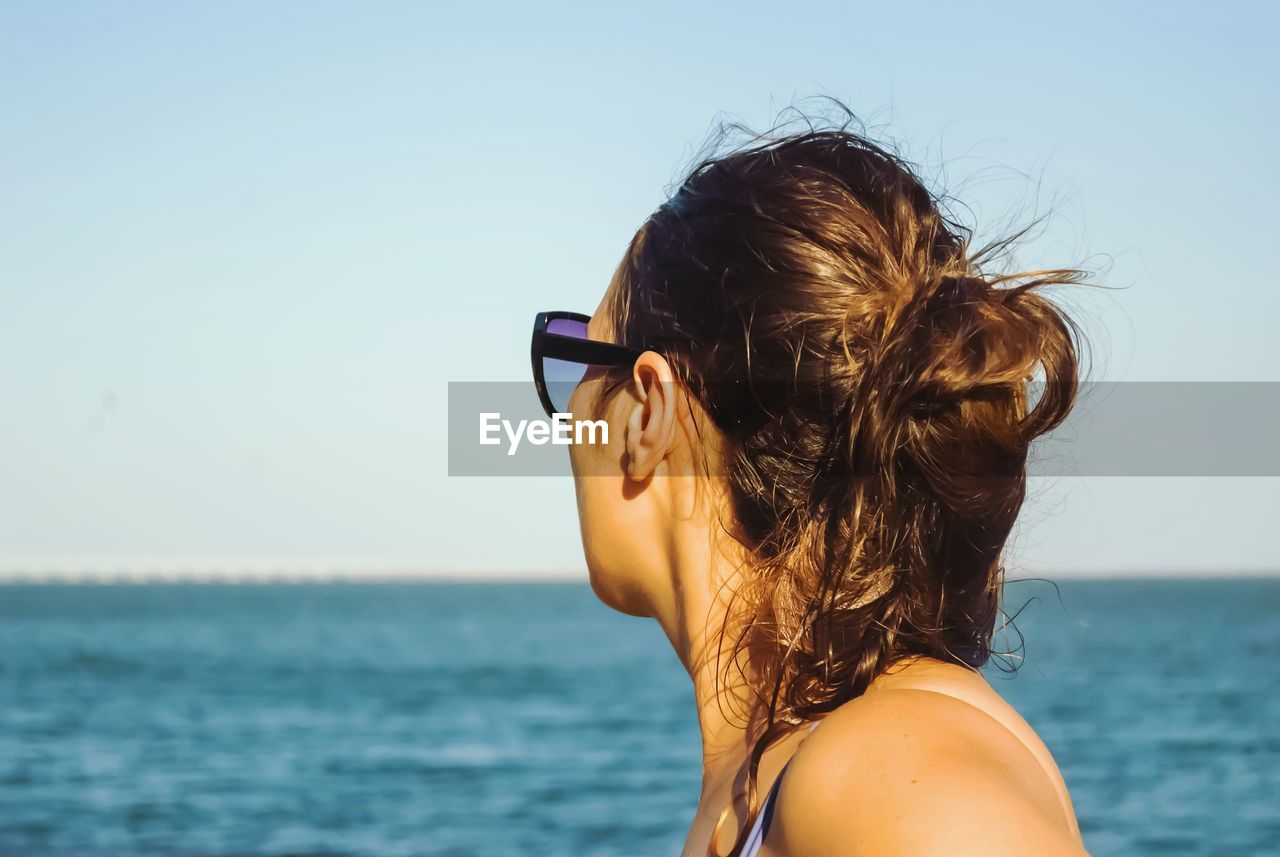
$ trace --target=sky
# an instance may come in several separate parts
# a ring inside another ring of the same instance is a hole
[[[718,120],[768,128],[786,106],[835,95],[969,205],[980,230],[1047,213],[1045,225],[1021,252],[1037,264],[1093,264],[1110,287],[1063,295],[1094,341],[1093,377],[1124,381],[1280,381],[1280,298],[1268,260],[1278,221],[1276,6],[1262,3],[665,3],[0,3],[0,574],[584,576],[571,481],[553,478],[449,477],[445,433],[448,382],[527,380],[531,316],[549,308],[592,310],[632,233],[663,198]],[[1038,479],[1009,553],[1011,573],[1078,575],[1264,572],[1280,568],[1274,525],[1280,478],[1077,478]]]

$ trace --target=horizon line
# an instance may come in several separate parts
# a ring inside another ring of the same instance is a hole
[[[32,570],[0,569],[0,585],[47,584],[253,584],[353,584],[564,583],[590,583],[587,570],[487,571],[337,571],[272,569],[104,570]],[[1040,580],[1113,580],[1117,581],[1138,580],[1280,579],[1280,568],[1190,569],[1129,568],[1087,570],[1068,569],[1033,571],[1027,569],[1005,577],[1004,584]]]

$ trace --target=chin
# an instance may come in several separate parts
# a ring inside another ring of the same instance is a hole
[[[588,568],[590,584],[594,593],[601,602],[612,609],[627,615],[649,619],[653,615],[647,598],[643,596],[642,590],[620,574],[600,569],[588,556]]]

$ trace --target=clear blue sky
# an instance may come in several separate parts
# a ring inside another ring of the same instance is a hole
[[[1098,342],[1099,377],[1139,380],[1280,380],[1280,298],[1271,261],[1278,220],[1276,6],[1262,3],[794,3],[646,4],[208,3],[3,3],[0,17],[0,572],[213,570],[410,571],[465,574],[582,573],[571,485],[564,479],[449,479],[443,430],[446,381],[525,379],[531,314],[550,307],[592,309],[625,244],[718,117],[765,126],[792,100],[824,93],[839,96],[926,164],[947,163],[947,179],[991,225],[1028,200],[1056,213],[1026,260],[1049,265],[1106,254],[1118,292],[1073,298]],[[1040,484],[1014,548],[1015,566],[1041,572],[1178,571],[1280,567],[1274,524],[1280,480],[1093,479]]]

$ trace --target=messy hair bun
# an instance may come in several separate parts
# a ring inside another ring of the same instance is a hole
[[[740,627],[736,653],[749,655],[764,724],[749,765],[749,805],[755,807],[754,775],[763,750],[795,721],[811,719],[861,694],[876,675],[900,658],[919,654],[976,667],[988,661],[998,608],[1002,552],[1024,498],[1027,454],[1031,441],[1063,422],[1073,403],[1078,381],[1077,330],[1064,312],[1042,294],[1043,286],[1082,281],[1082,271],[1054,269],[1009,275],[987,271],[1007,241],[973,252],[969,230],[955,222],[902,158],[853,131],[841,126],[786,135],[758,135],[739,149],[699,160],[673,195],[638,230],[619,268],[609,306],[618,341],[634,345],[660,336],[680,378],[720,429],[733,519],[727,526],[752,557],[733,595]]]

